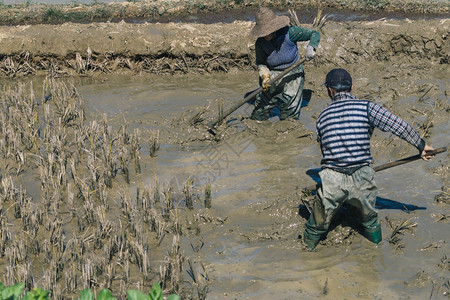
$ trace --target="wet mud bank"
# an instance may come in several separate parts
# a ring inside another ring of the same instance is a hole
[[[107,23],[47,25],[0,27],[0,37],[2,44],[0,51],[0,74],[13,77],[45,73],[51,76],[79,75],[88,75],[95,72],[106,73],[125,71],[137,74],[175,74],[221,72],[227,73],[239,70],[251,70],[255,68],[252,48],[254,43],[247,36],[254,22],[236,22],[229,24],[218,23],[214,24],[175,23],[163,24],[131,24],[122,23]],[[424,21],[405,21],[381,20],[369,22],[327,22],[322,29],[322,39],[317,53],[316,64],[340,65],[352,63],[390,62],[394,64],[412,63],[448,66],[450,53],[449,34],[449,18]]]

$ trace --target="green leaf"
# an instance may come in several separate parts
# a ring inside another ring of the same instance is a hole
[[[26,293],[25,297],[20,300],[49,300],[50,291],[42,289],[43,288],[33,288],[33,290]]]
[[[175,294],[170,295],[167,299],[168,300],[181,300],[181,297]]]
[[[95,296],[94,298],[94,293],[89,289],[85,289],[80,292],[80,296],[79,300],[94,300]]]
[[[163,292],[159,283],[160,282],[156,282],[152,287],[152,290],[150,290],[149,295],[150,299],[153,300],[162,300],[163,298]]]
[[[103,290],[100,290],[97,296],[97,300],[116,300],[115,296],[114,298],[110,290],[106,289],[101,289]]]
[[[127,290],[127,295],[129,300],[146,300],[153,299],[146,295],[141,292],[142,291],[135,290]]]
[[[14,285],[9,287],[4,288],[1,293],[2,300],[14,300],[19,298],[19,296],[23,294],[24,290],[24,283],[18,283]]]

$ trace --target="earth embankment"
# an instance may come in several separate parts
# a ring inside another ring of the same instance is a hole
[[[94,72],[130,71],[141,74],[145,73],[168,74],[198,72],[225,72],[254,68],[253,48],[254,42],[247,36],[254,23],[238,21],[229,24],[221,23],[210,24],[182,23],[131,24],[123,22],[115,23],[94,23],[86,24],[66,23],[58,25],[40,25],[4,26],[0,27],[0,40],[2,44],[0,51],[0,74],[4,76],[18,76],[48,72],[52,75],[66,75],[76,73],[84,75]],[[366,22],[327,22],[321,29],[322,39],[314,62],[321,64],[340,65],[350,63],[395,60],[396,63],[417,61],[417,63],[448,64],[450,55],[449,32],[449,19],[417,20],[381,20]],[[306,28],[313,25],[303,24]]]

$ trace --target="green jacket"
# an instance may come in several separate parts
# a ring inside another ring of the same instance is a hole
[[[320,41],[320,34],[318,31],[311,29],[295,26],[289,26],[289,39],[295,43],[303,41],[309,41],[309,45],[317,49]],[[257,65],[266,65],[266,56],[262,48],[258,46],[257,42],[255,46],[256,62]]]

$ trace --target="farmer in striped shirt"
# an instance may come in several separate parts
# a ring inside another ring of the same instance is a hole
[[[321,170],[319,174],[321,179],[321,187],[318,192],[315,200],[318,208],[312,212],[310,217],[305,226],[303,240],[310,250],[314,250],[323,234],[327,231],[333,216],[345,201],[359,209],[363,235],[373,243],[378,244],[381,240],[381,230],[375,205],[377,190],[374,180],[374,171],[370,166],[372,159],[370,152],[370,139],[375,126],[385,132],[389,131],[416,147],[424,160],[431,158],[426,152],[432,150],[412,127],[400,118],[394,115],[378,104],[365,100],[360,100],[351,94],[352,87],[352,77],[345,69],[333,69],[328,73],[324,84],[332,101],[330,105],[322,111],[317,120],[316,128],[318,141],[322,152]]]

